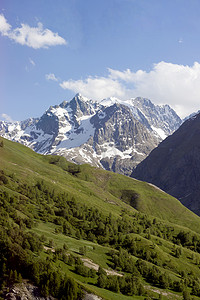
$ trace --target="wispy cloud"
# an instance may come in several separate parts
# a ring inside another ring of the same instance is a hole
[[[30,58],[29,57],[29,61],[32,66],[35,66],[36,65],[34,61]]]
[[[3,14],[1,14],[0,17],[0,31],[2,35],[7,35],[8,33],[11,29],[11,25],[8,23]]]
[[[182,44],[183,43],[183,39],[181,38],[179,38],[178,42]]]
[[[14,29],[12,29],[12,27],[7,21],[3,14],[1,14],[0,17],[0,33],[4,36],[6,36],[17,43],[36,49],[44,48],[48,48],[51,46],[62,45],[66,45],[67,43],[65,39],[58,35],[58,33],[55,33],[48,29],[44,29],[42,23],[38,23],[36,27],[30,27],[29,25],[25,24],[21,24],[21,27],[18,27]]]
[[[14,122],[12,118],[8,115],[4,113],[2,113],[1,116],[5,121],[10,122]]]
[[[58,78],[52,73],[47,74],[45,76],[46,80],[58,81]]]
[[[84,96],[98,100],[111,96],[120,98],[124,100],[128,99],[128,98],[140,96],[150,98],[155,104],[168,104],[174,108],[181,117],[188,115],[196,110],[200,108],[199,100],[200,90],[200,64],[196,61],[193,66],[187,66],[163,62],[159,62],[153,66],[152,70],[148,72],[143,70],[138,70],[135,72],[128,69],[123,71],[108,69],[108,75],[105,77],[89,77],[84,80],[71,80],[63,81],[60,85],[63,89],[67,89],[76,93],[81,92]]]
[[[30,72],[36,65],[36,63],[29,57],[28,61],[30,62],[25,66],[25,70],[28,72]]]

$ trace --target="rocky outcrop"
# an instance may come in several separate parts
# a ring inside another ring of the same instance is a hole
[[[11,300],[17,300],[21,299],[26,300],[57,300],[51,296],[45,297],[42,296],[40,291],[39,288],[30,283],[26,282],[24,282],[22,283],[14,284],[14,285],[10,287],[5,289],[4,295],[4,299]],[[9,290],[9,291],[6,290],[10,289]]]

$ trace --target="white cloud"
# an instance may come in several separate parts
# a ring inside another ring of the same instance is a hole
[[[159,62],[153,66],[152,70],[148,72],[141,70],[134,72],[128,69],[124,71],[109,69],[107,77],[89,77],[84,80],[69,80],[62,83],[59,85],[64,89],[72,90],[77,93],[79,92],[88,97],[98,100],[113,96],[125,100],[129,98],[139,96],[149,98],[156,104],[168,104],[175,109],[178,114],[183,117],[195,111],[200,109],[200,64],[196,61],[193,66],[187,66],[163,62]]]
[[[67,44],[67,43],[64,38],[63,38],[56,33],[55,33],[48,29],[44,29],[42,23],[38,23],[36,27],[30,27],[29,25],[25,24],[21,24],[21,27],[18,27],[14,29],[12,29],[11,25],[8,23],[3,14],[1,14],[0,17],[0,31],[3,36],[6,36],[17,43],[36,49],[43,48],[47,48],[50,46],[63,45]]]
[[[80,93],[89,98],[94,98],[92,99],[100,100],[104,98],[113,96],[121,98],[123,98],[125,91],[122,84],[116,80],[111,79],[113,78],[100,77],[96,77],[94,78],[90,77],[84,80],[76,80],[78,81],[73,80],[65,81],[60,84],[60,86],[64,89],[72,90],[76,93],[80,92]]]
[[[2,35],[7,35],[11,28],[11,25],[8,23],[3,14],[1,14],[0,17],[0,31]]]
[[[12,118],[8,115],[4,113],[2,113],[1,116],[5,121],[10,122],[14,122]]]
[[[52,73],[47,74],[45,76],[46,80],[58,81],[58,78]]]

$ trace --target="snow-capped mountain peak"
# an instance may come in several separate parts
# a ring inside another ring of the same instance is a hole
[[[110,106],[116,103],[123,103],[123,101],[120,101],[118,98],[114,97],[108,97],[110,98],[106,98],[100,101],[99,103],[104,106]]]
[[[183,119],[183,124],[186,120],[191,119],[192,120],[197,117],[197,116],[200,112],[200,110],[198,110],[198,111],[191,114]]]
[[[82,93],[78,93],[75,95],[75,99],[76,98],[83,101],[89,101],[89,99],[81,94]]]
[[[21,143],[33,149],[37,152],[44,154],[56,154],[63,155],[69,160],[79,163],[85,162],[124,174],[130,174],[134,166],[135,166],[148,155],[151,150],[156,147],[161,140],[173,132],[181,124],[181,120],[169,106],[156,106],[148,99],[140,98],[130,99],[125,101],[115,98],[107,98],[99,102],[90,100],[78,93],[71,101],[64,101],[59,105],[51,106],[39,119],[29,119],[22,122],[8,123],[4,121],[0,122],[0,134],[4,137]]]

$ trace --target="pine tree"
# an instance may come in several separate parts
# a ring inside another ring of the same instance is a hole
[[[22,276],[20,272],[18,275],[18,282],[21,283],[22,283]]]
[[[107,276],[102,274],[101,273],[98,277],[97,281],[97,285],[101,288],[105,288],[107,283]]]
[[[184,290],[183,293],[183,300],[191,300],[190,294],[188,290]]]

